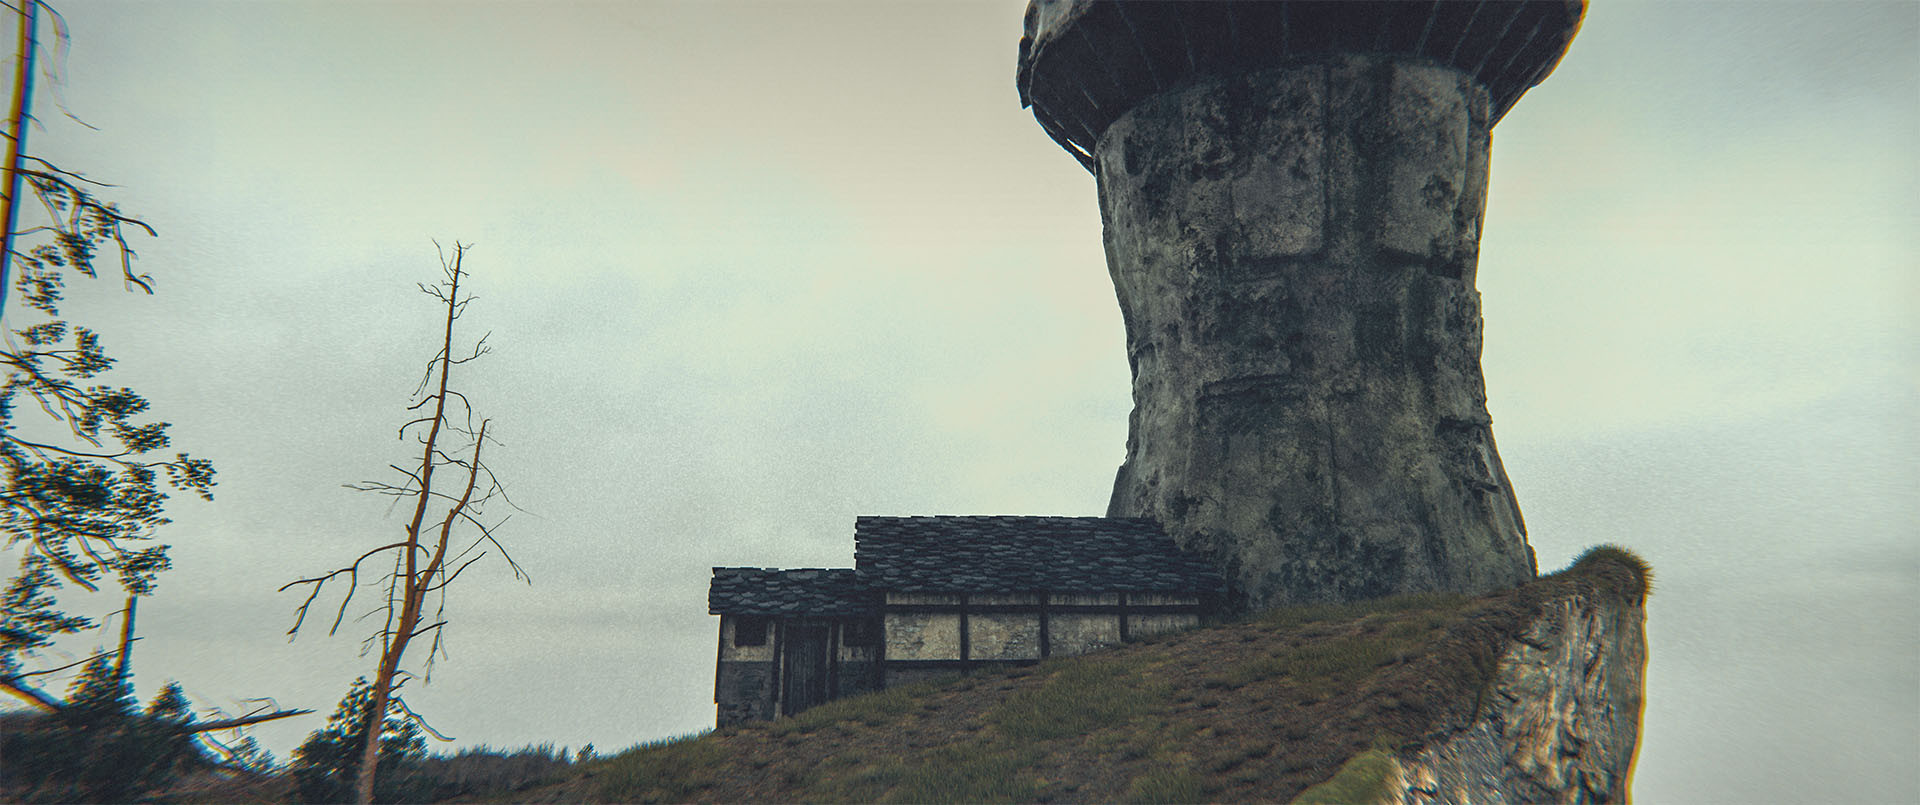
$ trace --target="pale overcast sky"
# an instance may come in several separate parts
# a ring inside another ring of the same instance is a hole
[[[337,565],[399,529],[381,500],[343,490],[407,455],[392,435],[432,344],[433,304],[412,289],[438,272],[432,240],[474,242],[470,337],[491,329],[496,352],[459,381],[504,441],[494,465],[526,510],[501,532],[535,580],[521,586],[500,566],[474,568],[451,593],[449,655],[407,700],[460,745],[595,744],[603,750],[711,726],[715,619],[704,612],[711,565],[849,566],[856,514],[1101,514],[1124,446],[1130,395],[1121,324],[1104,264],[1093,180],[1020,109],[1012,81],[1024,0],[947,3],[567,3],[73,2],[64,101],[93,131],[42,105],[33,149],[98,179],[161,235],[134,243],[160,294],[126,295],[109,279],[75,291],[67,312],[105,332],[119,381],[146,392],[182,447],[218,462],[218,501],[173,500],[174,569],[142,608],[135,666],[143,699],[172,677],[205,704],[262,696],[322,712],[258,730],[282,760],[373,661],[356,655],[361,629],[284,640],[297,598],[278,585]],[[1656,566],[1646,720],[1635,791],[1643,803],[1911,801],[1920,778],[1920,278],[1920,2],[1597,3],[1565,61],[1497,127],[1482,264],[1489,408],[1544,571],[1603,541],[1631,546]]]

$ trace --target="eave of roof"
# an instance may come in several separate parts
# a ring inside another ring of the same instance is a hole
[[[709,614],[803,616],[856,616],[873,612],[873,596],[855,571],[849,568],[780,570],[761,568],[715,567],[709,591]]]
[[[1101,134],[1116,119],[1149,96],[1200,80],[1305,61],[1331,53],[1392,53],[1439,62],[1468,73],[1491,93],[1491,120],[1497,122],[1527,90],[1545,80],[1564,55],[1584,16],[1584,0],[1344,0],[1340,2],[1194,2],[1190,0],[1031,0],[1020,45],[1016,83],[1022,105],[1029,106],[1046,133],[1092,171],[1091,155]]]

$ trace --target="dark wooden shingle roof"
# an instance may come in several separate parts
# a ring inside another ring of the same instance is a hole
[[[836,616],[859,615],[872,611],[872,597],[854,569],[778,569],[714,567],[709,594],[709,614],[805,616]]]
[[[1180,551],[1152,520],[1125,518],[1008,516],[867,517],[855,519],[856,566],[861,578],[872,590],[894,592],[1159,592],[1201,594],[1218,592],[1222,579],[1206,556]]]

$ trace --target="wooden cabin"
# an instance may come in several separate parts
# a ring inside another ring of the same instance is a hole
[[[855,569],[715,568],[709,596],[709,613],[721,616],[715,692],[719,726],[794,714],[827,700],[941,674],[986,666],[1034,664],[1047,657],[1079,654],[1147,635],[1194,626],[1217,602],[1222,579],[1207,558],[1180,550],[1151,520],[1087,517],[968,516],[964,517],[859,517],[855,526]]]

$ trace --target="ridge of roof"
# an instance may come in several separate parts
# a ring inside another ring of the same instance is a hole
[[[1028,592],[1042,590],[1066,592],[1170,592],[1205,594],[1220,591],[1223,581],[1207,556],[1181,550],[1152,519],[1064,516],[992,515],[940,516],[857,516],[855,528],[856,569],[873,589],[907,592]]]
[[[837,616],[867,614],[877,606],[880,592],[960,593],[1101,592],[1148,592],[1207,595],[1219,592],[1225,582],[1206,556],[1181,550],[1152,519],[1075,516],[996,515],[939,515],[931,516],[858,516],[855,523],[855,568],[786,568],[714,567],[708,598],[710,614]]]

